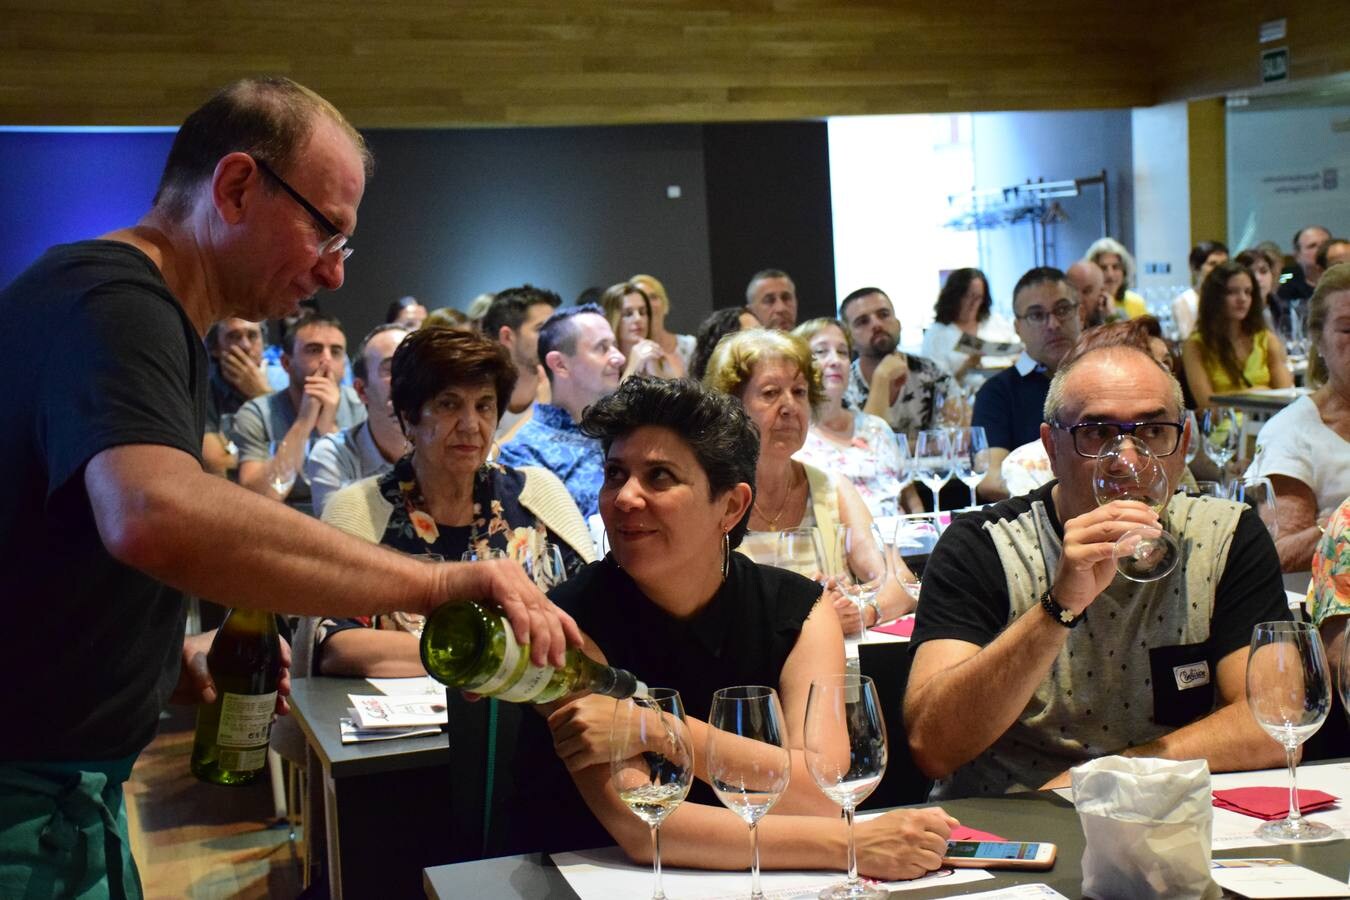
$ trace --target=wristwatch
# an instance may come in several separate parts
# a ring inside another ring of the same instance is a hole
[[[874,613],[874,621],[870,627],[865,621],[865,614],[861,615],[863,628],[875,627],[880,624],[881,614],[880,604],[875,597],[867,598],[863,603],[863,610],[870,608]]]
[[[1051,592],[1048,588],[1040,597],[1040,605],[1051,618],[1059,624],[1067,628],[1076,628],[1083,620],[1086,613],[1076,613],[1063,607],[1053,598]]]

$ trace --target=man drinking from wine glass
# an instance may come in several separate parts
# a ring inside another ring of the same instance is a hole
[[[1239,503],[1174,494],[1160,514],[1141,501],[1117,500],[1099,506],[1092,485],[1097,458],[1112,438],[1127,433],[1144,442],[1175,488],[1183,470],[1188,434],[1179,385],[1167,370],[1136,346],[1090,347],[1080,343],[1064,357],[1049,387],[1040,433],[1056,480],[1032,492],[958,519],[945,532],[928,561],[914,637],[914,659],[904,703],[913,758],[936,781],[934,799],[1064,786],[1069,767],[1112,753],[1178,759],[1205,758],[1214,772],[1279,766],[1281,750],[1257,726],[1246,707],[1245,670],[1253,624],[1288,617],[1275,547],[1257,515]],[[1178,540],[1183,558],[1168,575],[1146,582],[1129,580],[1117,570],[1116,541],[1138,526],[1161,527]]]

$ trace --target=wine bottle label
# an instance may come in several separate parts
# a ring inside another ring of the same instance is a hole
[[[502,630],[504,637],[502,656],[501,661],[494,673],[484,681],[477,685],[466,685],[466,689],[484,696],[495,696],[504,688],[514,683],[522,655],[522,649],[516,639],[510,623],[504,621]]]
[[[277,692],[261,695],[245,695],[230,693],[223,693],[216,744],[221,747],[240,749],[255,748],[268,742],[272,717],[275,708]]]
[[[219,769],[237,773],[254,771],[262,768],[266,762],[267,747],[247,750],[233,750],[227,749],[219,751],[217,759],[217,765]]]
[[[508,687],[494,695],[501,700],[509,702],[530,702],[547,687],[555,671],[554,667],[544,666],[537,666],[528,662],[517,680]]]

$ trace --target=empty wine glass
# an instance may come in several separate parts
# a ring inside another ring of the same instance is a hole
[[[1249,506],[1256,512],[1273,540],[1278,536],[1277,516],[1277,503],[1275,491],[1272,482],[1267,478],[1249,477],[1235,482],[1231,485],[1231,499]]]
[[[970,506],[977,505],[976,487],[987,473],[990,465],[990,454],[986,435],[983,426],[970,426],[954,430],[951,449],[952,465],[952,474],[961,481],[966,484],[970,492]]]
[[[931,429],[919,432],[916,442],[913,466],[913,477],[928,486],[933,495],[934,511],[940,511],[940,489],[951,478],[952,464],[949,437],[946,429]]]
[[[887,736],[879,699],[872,678],[855,674],[844,674],[813,680],[809,691],[803,734],[806,766],[825,796],[843,808],[849,834],[847,881],[822,891],[818,896],[824,900],[874,899],[888,896],[890,892],[872,887],[859,880],[853,830],[854,813],[857,807],[878,785],[885,771],[888,755]]]
[[[895,433],[895,439],[898,450],[899,468],[896,475],[902,489],[913,480],[913,458],[910,451],[909,443],[906,435],[902,433]],[[897,497],[897,508],[902,505]]]
[[[660,827],[664,820],[687,796],[693,777],[695,763],[691,737],[679,692],[666,688],[648,688],[647,695],[618,701],[611,730],[610,761],[611,781],[620,798],[630,810],[649,826],[653,846],[654,900],[664,900],[661,872]]]
[[[1204,410],[1200,417],[1200,425],[1206,454],[1218,465],[1220,482],[1226,486],[1228,482],[1227,465],[1236,455],[1239,444],[1241,429],[1239,414],[1231,407],[1212,407]]]
[[[1129,500],[1145,503],[1161,516],[1172,494],[1167,474],[1145,443],[1132,435],[1122,434],[1107,443],[1097,458],[1094,468],[1093,484],[1095,499],[1103,506],[1114,501]],[[1118,571],[1131,580],[1142,582],[1158,580],[1171,573],[1180,558],[1179,544],[1161,524],[1156,526],[1141,526],[1128,530],[1114,545]]]
[[[266,466],[267,482],[279,499],[285,499],[293,487],[296,480],[300,463],[291,444],[284,440],[268,442],[270,457]]]
[[[774,557],[774,566],[792,571],[812,579],[820,578],[825,571],[825,557],[818,529],[811,527],[786,529],[776,533]]]
[[[1288,819],[1263,823],[1257,830],[1257,836],[1276,842],[1314,840],[1328,837],[1333,831],[1326,825],[1304,819],[1299,808],[1296,785],[1297,748],[1320,728],[1328,714],[1330,703],[1330,678],[1325,651],[1317,628],[1308,622],[1275,621],[1256,624],[1253,631],[1246,675],[1248,705],[1262,729],[1285,748],[1290,780],[1290,807]]]
[[[757,824],[787,789],[790,778],[790,756],[783,714],[776,691],[767,686],[736,686],[715,691],[709,715],[706,756],[709,780],[720,801],[744,820],[749,828],[752,852],[752,900],[764,900],[760,884]]]
[[[940,519],[936,514],[917,514],[900,518],[896,525],[894,536],[894,546],[908,568],[916,578],[921,578],[927,561],[941,534]],[[912,584],[901,584],[917,598],[918,594],[918,582]],[[893,569],[899,577],[902,571],[898,566]]]
[[[536,546],[535,551],[524,556],[521,561],[528,575],[540,590],[546,592],[566,580],[567,575],[561,549],[553,542],[543,541]]]
[[[866,607],[873,603],[888,574],[885,543],[875,525],[867,528],[841,525],[836,528],[837,540],[836,557],[839,571],[830,573],[842,593],[858,607],[861,622],[861,640],[866,640]],[[877,615],[879,625],[880,615],[879,608]]]
[[[1198,453],[1201,441],[1199,426],[1195,411],[1187,410],[1185,414],[1185,421],[1189,426],[1190,439],[1185,452],[1185,461],[1188,467],[1192,465]]]

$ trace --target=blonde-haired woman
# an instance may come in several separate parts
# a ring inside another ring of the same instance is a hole
[[[641,289],[649,299],[651,310],[651,332],[649,336],[667,356],[678,355],[686,370],[694,351],[696,340],[694,335],[674,333],[666,329],[666,320],[670,307],[670,303],[666,289],[662,282],[652,275],[635,274],[627,280]]]
[[[870,533],[874,518],[851,482],[793,458],[805,443],[811,410],[825,399],[809,347],[800,337],[761,327],[725,337],[713,352],[704,381],[705,385],[738,398],[759,430],[760,448],[748,534],[741,550],[758,562],[772,564],[776,556],[777,532],[797,528],[815,528],[819,532],[828,573],[842,572],[844,561],[837,558],[836,544],[839,526],[846,526],[859,533]],[[916,604],[895,579],[888,579],[876,598],[877,608],[862,613],[842,595],[834,601],[846,633],[857,633],[863,627],[910,612]],[[907,569],[899,574],[901,579],[913,580]]]
[[[609,286],[603,293],[600,302],[626,362],[623,379],[636,374],[644,374],[662,378],[676,378],[685,376],[687,363],[678,353],[665,351],[658,342],[652,339],[653,303],[645,290],[634,281]]]

